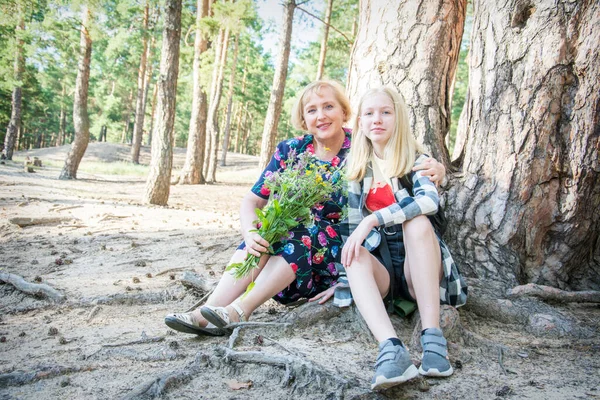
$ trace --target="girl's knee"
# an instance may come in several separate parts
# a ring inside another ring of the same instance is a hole
[[[354,256],[351,264],[346,270],[349,277],[353,272],[366,271],[373,271],[373,262],[374,258],[368,250],[364,247],[360,247],[358,257]]]
[[[403,234],[405,238],[409,238],[416,239],[420,241],[431,237],[434,232],[432,224],[426,216],[421,215],[403,223]]]

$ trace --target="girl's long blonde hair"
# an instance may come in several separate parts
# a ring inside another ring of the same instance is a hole
[[[373,146],[371,140],[360,129],[360,120],[364,101],[371,96],[378,94],[384,94],[388,96],[394,105],[395,117],[395,123],[394,130],[384,150],[383,158],[385,162],[386,169],[382,172],[389,178],[402,176],[410,172],[419,152],[422,152],[422,148],[412,135],[410,130],[407,107],[403,98],[397,91],[388,87],[381,87],[370,89],[362,96],[358,108],[352,136],[352,143],[347,166],[348,170],[347,175],[349,180],[360,181],[364,178],[368,163],[373,153]]]

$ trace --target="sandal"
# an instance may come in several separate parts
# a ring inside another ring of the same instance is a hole
[[[201,308],[202,316],[208,321],[213,324],[218,328],[224,328],[231,323],[229,313],[225,307],[215,307],[206,305]],[[244,312],[238,304],[234,303],[229,305],[236,311],[239,316],[239,321],[247,321],[247,319]]]
[[[197,322],[193,320],[191,313],[177,313],[175,314],[170,314],[165,317],[165,324],[174,330],[185,333],[210,336],[222,336],[226,333],[209,322],[206,327],[199,326]]]

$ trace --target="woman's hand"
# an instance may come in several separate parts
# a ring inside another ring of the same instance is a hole
[[[319,300],[318,304],[323,304],[326,302],[334,295],[335,289],[339,285],[339,283],[335,285],[311,298],[307,301],[312,302],[318,300]]]
[[[440,185],[446,175],[446,170],[444,165],[433,158],[429,157],[419,164],[413,167],[411,171],[416,171],[421,170],[423,176],[428,176],[430,180],[436,184],[436,187]]]
[[[246,231],[243,236],[246,247],[246,251],[250,254],[259,257],[263,254],[260,253],[266,253],[270,244],[256,232]]]
[[[267,200],[263,199],[251,192],[250,192],[242,199],[242,203],[240,209],[240,220],[242,236],[246,245],[246,251],[254,256],[259,257],[266,252],[270,244],[256,232],[255,220],[257,219],[255,211],[256,207],[262,209],[267,204]]]
[[[341,262],[344,267],[349,267],[352,263],[353,260],[359,257],[360,248],[370,232],[378,223],[377,217],[373,214],[372,214],[362,220],[358,226],[346,241],[342,249]]]

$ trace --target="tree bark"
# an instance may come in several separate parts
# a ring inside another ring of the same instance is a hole
[[[82,23],[80,37],[80,46],[81,52],[76,81],[73,110],[73,120],[75,133],[75,137],[60,174],[59,179],[76,179],[79,165],[88,146],[90,134],[89,131],[89,119],[87,107],[91,57],[92,47],[92,41],[90,37],[88,27],[91,22],[91,11],[85,6],[82,12]]]
[[[448,195],[449,238],[455,255],[469,274],[505,289],[521,284],[532,283],[557,287],[564,290],[600,289],[600,178],[600,55],[597,50],[600,39],[600,3],[592,0],[574,2],[549,0],[534,2],[512,0],[505,2],[475,2],[470,60],[467,137],[462,173],[453,179]]]
[[[320,50],[319,63],[318,62],[317,74],[315,80],[321,80],[323,76],[325,67],[325,61],[326,57],[328,36],[332,10],[333,6],[333,0],[328,0],[328,3],[326,11],[325,20],[326,23],[323,26],[323,37]]]
[[[66,107],[65,103],[66,97],[66,85],[63,81],[62,85],[61,102],[60,100],[61,106],[59,120],[59,133],[57,142],[57,146],[62,146],[66,141]]]
[[[273,84],[263,130],[260,156],[259,163],[259,169],[263,170],[269,161],[276,144],[277,129],[280,117],[287,73],[290,50],[290,42],[291,38],[294,12],[296,5],[294,0],[286,0],[284,3],[284,16],[280,41],[280,51],[274,76]]]
[[[148,97],[150,85],[151,85],[153,69],[152,66],[152,53],[155,43],[155,39],[153,37],[149,46],[147,59],[146,62],[146,75],[144,83],[144,92],[142,102],[143,106],[142,107],[144,115],[144,123],[146,123],[146,119],[145,116]],[[143,135],[144,131],[142,128],[142,136],[140,144],[144,143]]]
[[[200,71],[202,62],[201,58],[208,48],[208,38],[202,34],[200,27],[200,20],[208,15],[209,4],[209,0],[198,0],[197,8],[195,40],[195,48],[193,66],[193,98],[192,111],[188,136],[188,140],[185,164],[182,169],[179,181],[180,184],[199,184],[204,183],[205,179],[203,173],[204,157],[206,137],[207,105],[207,97],[205,89],[202,83]]]
[[[227,99],[228,99],[227,103],[226,118],[223,140],[221,162],[221,166],[226,166],[226,158],[229,145],[232,112],[233,96],[235,80],[235,74],[237,66],[238,53],[239,47],[239,34],[237,34],[235,38],[234,45],[234,52],[231,69]]]
[[[12,160],[14,150],[18,132],[20,128],[21,121],[22,99],[22,82],[25,63],[23,48],[24,42],[21,36],[25,28],[24,18],[21,17],[15,31],[16,43],[16,47],[14,65],[14,73],[15,85],[12,92],[11,117],[7,129],[4,146],[4,154],[8,160]]]
[[[224,30],[220,44],[219,59],[216,58],[213,73],[213,78],[216,78],[213,82],[207,122],[207,134],[210,139],[210,143],[208,147],[208,156],[206,171],[206,181],[211,183],[216,182],[216,174],[219,134],[218,115],[219,106],[222,94],[222,88],[223,84],[224,72],[227,60],[228,45],[230,32],[229,27]]]
[[[457,64],[466,13],[466,0],[421,0],[412,2],[398,2],[394,0],[366,0],[361,3],[359,27],[351,58],[348,82],[348,92],[355,110],[360,97],[368,88],[389,85],[396,87],[405,99],[409,109],[410,126],[417,140],[424,145],[428,153],[449,167],[449,155],[444,140],[449,130],[451,113],[450,95]]]
[[[157,98],[158,92],[158,81],[154,86],[153,93],[151,109],[151,113],[150,124],[148,132],[148,145],[151,145],[152,141],[152,135],[154,124],[154,120],[156,113]]]
[[[167,205],[170,191],[170,184],[173,156],[173,132],[175,116],[176,92],[178,76],[181,28],[181,22],[182,0],[166,0],[159,80],[157,112],[152,142],[150,171],[146,185],[145,202],[158,205]]]
[[[138,73],[137,87],[136,106],[134,128],[131,151],[131,161],[135,164],[139,164],[140,149],[142,141],[145,112],[145,105],[144,98],[145,86],[146,70],[148,54],[148,33],[149,7],[148,0],[146,0],[144,11],[142,31],[142,52],[140,58]]]

